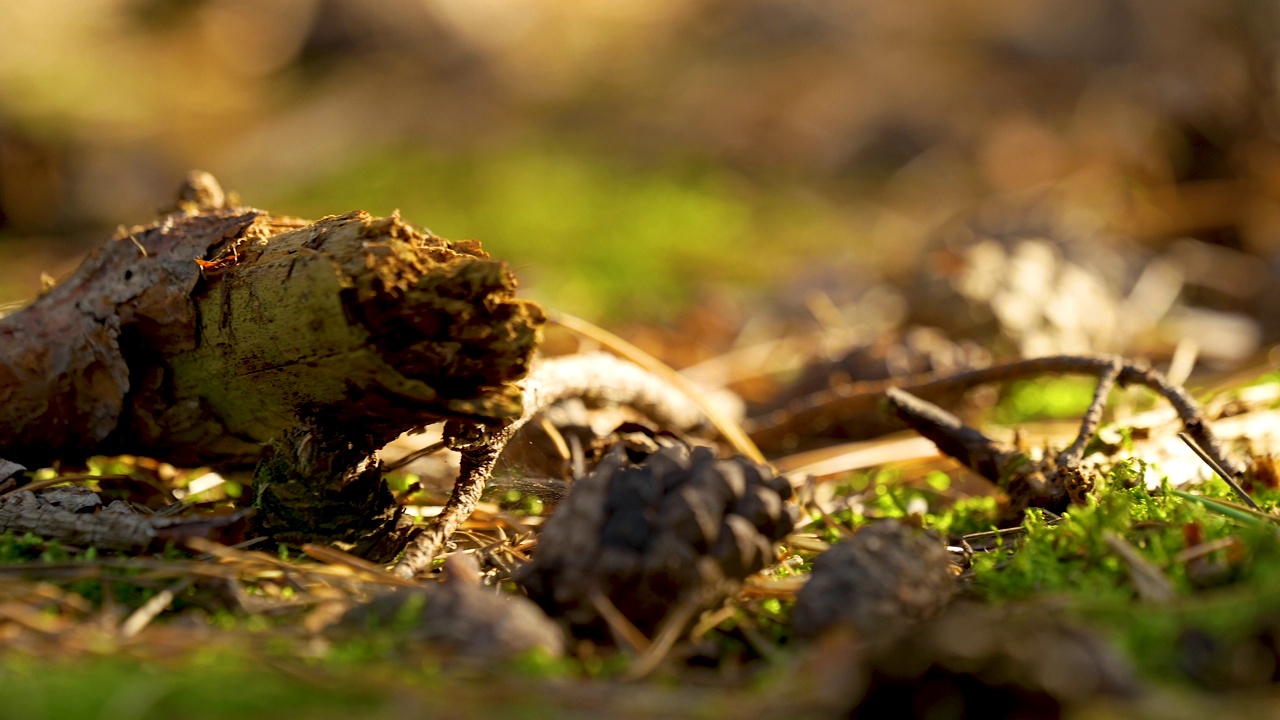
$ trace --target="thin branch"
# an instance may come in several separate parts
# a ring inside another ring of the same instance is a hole
[[[888,388],[885,393],[887,403],[896,416],[914,430],[934,443],[942,453],[954,458],[983,476],[998,483],[1001,477],[1005,454],[999,451],[997,442],[975,429],[966,425],[955,416],[939,407],[898,388]]]
[[[384,464],[382,470],[385,473],[396,471],[406,466],[419,459],[426,457],[446,448],[447,444],[442,440],[430,444],[422,448],[415,450],[392,462]]]
[[[1092,401],[1083,418],[1079,432],[1072,444],[1058,455],[1057,464],[1059,470],[1074,469],[1083,458],[1085,448],[1096,433],[1106,401],[1122,369],[1122,363],[1117,359],[1101,374]]]
[[[1161,373],[1143,364],[1126,361],[1115,356],[1051,356],[1013,361],[946,376],[927,374],[881,381],[846,384],[804,397],[786,407],[752,419],[743,424],[758,444],[776,447],[785,445],[787,437],[802,434],[809,428],[825,426],[841,416],[873,411],[889,388],[899,388],[923,399],[994,382],[1004,382],[1045,374],[1105,375],[1119,361],[1121,369],[1114,381],[1122,386],[1142,385],[1158,393],[1173,406],[1189,435],[1232,477],[1238,480],[1243,477],[1246,468],[1228,455],[1211,431],[1201,408],[1185,389],[1168,381]]]

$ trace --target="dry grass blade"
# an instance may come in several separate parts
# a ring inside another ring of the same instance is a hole
[[[263,552],[239,550],[205,538],[194,537],[187,539],[185,543],[187,547],[199,553],[228,562],[236,562],[244,564],[265,564],[272,567],[284,570],[293,570],[297,567]]]
[[[704,394],[697,386],[682,375],[645,351],[618,336],[583,319],[561,312],[549,312],[552,321],[573,332],[599,343],[626,359],[659,376],[688,396],[690,400],[702,410],[715,428],[737,452],[759,463],[767,463],[762,453],[737,422],[708,402]]]
[[[1127,541],[1113,532],[1107,531],[1103,536],[1103,540],[1111,550],[1123,560],[1128,568],[1131,580],[1140,597],[1147,602],[1156,603],[1170,603],[1176,598],[1176,591],[1172,584],[1160,569],[1147,560]]]
[[[775,598],[785,600],[795,600],[795,594],[808,582],[807,576],[803,578],[790,577],[782,578],[765,578],[757,576],[748,579],[741,592],[744,596],[758,598]],[[823,551],[830,548],[828,544],[824,543]]]
[[[369,576],[379,582],[408,587],[415,587],[419,584],[398,578],[379,566],[340,550],[320,545],[308,543],[301,547],[302,552],[308,556],[322,563],[348,568],[363,576]]]
[[[640,654],[636,660],[627,670],[623,677],[630,681],[640,680],[652,673],[669,653],[698,609],[698,602],[691,598],[686,597],[667,615],[658,629],[654,639]]]
[[[774,465],[795,482],[804,476],[825,477],[894,463],[934,458],[940,454],[936,446],[926,438],[913,434],[909,436],[893,436],[874,440],[846,443],[816,450],[793,454],[776,460]]]
[[[1220,477],[1224,480],[1229,487],[1253,510],[1261,512],[1261,508],[1243,488],[1237,481],[1233,475],[1223,468],[1219,462],[1212,457],[1186,432],[1179,432],[1178,437],[1204,462]]]
[[[445,442],[441,440],[414,451],[394,461],[383,465],[383,472],[390,472],[401,469],[419,459],[429,456],[446,448],[447,446]]]
[[[159,615],[170,606],[177,594],[182,592],[192,585],[194,581],[190,578],[185,578],[178,581],[151,598],[131,614],[120,627],[120,633],[122,637],[131,638],[137,635]]]
[[[652,643],[617,608],[605,594],[595,589],[589,596],[589,600],[598,613],[606,622],[615,639],[625,645],[633,652],[641,655],[649,650]]]

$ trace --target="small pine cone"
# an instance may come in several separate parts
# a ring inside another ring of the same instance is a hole
[[[650,453],[616,444],[591,474],[574,484],[569,495],[546,524],[533,559],[516,577],[536,603],[584,635],[602,635],[606,628],[598,610],[601,597],[608,600],[640,630],[651,636],[670,611],[684,602],[705,608],[733,590],[740,580],[772,563],[775,543],[794,528],[793,510],[786,502],[793,492],[787,480],[744,458],[717,459],[709,448],[692,449],[680,442],[660,437],[658,449]]]
[[[793,615],[794,630],[799,637],[815,637],[838,622],[852,625],[862,639],[871,644],[878,644],[895,636],[905,628],[936,613],[948,603],[956,592],[956,584],[943,543],[934,535],[895,521],[882,521],[864,527],[850,539],[834,546],[815,560],[810,581],[798,593]]]
[[[408,643],[424,643],[462,658],[483,661],[509,659],[536,650],[558,657],[564,654],[564,637],[561,629],[525,598],[499,594],[496,590],[480,585],[473,559],[454,556],[445,563],[445,581],[416,588],[395,589],[377,595],[369,602],[350,609],[344,614],[334,632],[341,635],[366,634],[380,630],[391,632],[396,639]]]

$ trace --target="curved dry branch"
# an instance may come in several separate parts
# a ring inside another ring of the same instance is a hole
[[[902,388],[888,388],[884,392],[889,408],[903,422],[935,443],[939,450],[1000,486],[1010,498],[1005,513],[1015,522],[1027,506],[1039,506],[1060,509],[1068,500],[1078,502],[1092,492],[1095,484],[1079,467],[1085,448],[1096,432],[1105,401],[1115,383],[1141,385],[1155,390],[1174,407],[1188,435],[1224,474],[1224,479],[1235,488],[1247,470],[1226,453],[1210,428],[1201,408],[1187,392],[1153,369],[1113,357],[1079,357],[1062,356],[1017,362],[945,379],[937,382],[1006,379],[1041,372],[1098,373],[1099,383],[1073,443],[1049,461],[1030,462],[1022,451],[998,443],[944,410]]]
[[[1245,465],[1231,458],[1211,430],[1200,406],[1184,388],[1168,381],[1163,374],[1144,364],[1109,355],[1093,356],[1051,356],[1012,361],[947,376],[927,375],[864,383],[851,383],[807,396],[785,408],[749,420],[744,425],[757,443],[767,447],[785,447],[789,436],[793,437],[811,428],[823,426],[842,416],[875,410],[889,389],[896,388],[924,400],[984,384],[1004,382],[1040,375],[1055,374],[1096,375],[1104,378],[1118,365],[1114,380],[1119,386],[1139,385],[1149,388],[1167,400],[1175,410],[1188,434],[1216,461],[1236,479],[1241,479],[1247,469]]]

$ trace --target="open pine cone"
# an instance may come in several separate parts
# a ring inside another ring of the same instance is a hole
[[[642,632],[651,635],[678,606],[690,611],[709,606],[736,587],[737,582],[774,561],[774,544],[794,527],[793,509],[785,504],[793,492],[787,480],[742,457],[718,459],[709,448],[692,448],[679,441],[659,436],[656,447],[637,450],[616,444],[592,473],[578,482],[547,524],[532,562],[516,576],[533,600],[581,634],[601,635],[605,629],[601,608],[611,604]]]

